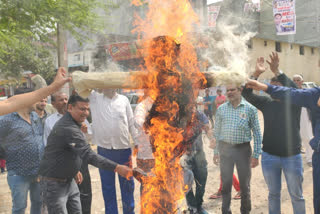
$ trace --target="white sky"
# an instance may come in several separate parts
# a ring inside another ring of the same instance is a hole
[[[207,5],[209,5],[214,3],[224,1],[222,0],[207,0]],[[260,3],[260,0],[251,0],[253,4],[254,3]]]
[[[222,0],[207,0],[207,5],[213,4],[214,3],[224,1]]]

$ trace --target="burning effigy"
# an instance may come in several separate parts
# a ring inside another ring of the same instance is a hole
[[[99,73],[93,73],[73,72],[73,85],[79,94],[86,97],[90,94],[90,90],[98,88],[148,89],[144,91],[152,99],[153,104],[144,124],[144,131],[150,136],[155,164],[150,177],[142,171],[136,171],[136,175],[144,184],[144,193],[141,197],[141,210],[145,213],[152,214],[159,213],[177,213],[177,201],[185,197],[185,191],[186,187],[183,180],[183,170],[180,164],[180,158],[191,145],[195,134],[193,128],[194,112],[190,110],[194,105],[200,89],[211,87],[216,85],[222,81],[227,82],[235,77],[243,82],[247,77],[231,70],[224,70],[216,72],[208,71],[200,71],[200,64],[191,33],[199,21],[188,0],[178,0],[174,1],[166,0],[149,0],[148,9],[145,20],[137,16],[134,23],[136,27],[133,32],[138,34],[138,38],[144,48],[140,49],[143,60],[139,71],[121,72],[116,71]],[[144,4],[138,0],[132,2],[136,5]]]

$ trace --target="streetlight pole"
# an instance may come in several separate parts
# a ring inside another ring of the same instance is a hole
[[[60,24],[58,22],[57,27],[57,43],[58,61],[58,67],[64,67],[66,70],[68,75],[68,62],[67,43],[67,34],[66,32]],[[66,83],[61,89],[62,92],[69,96],[70,92],[70,90],[69,83]]]

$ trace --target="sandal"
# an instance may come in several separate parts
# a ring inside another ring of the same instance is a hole
[[[218,193],[213,194],[208,198],[210,199],[215,199],[222,198],[222,196],[221,191],[216,192]]]
[[[240,191],[238,192],[237,193],[233,198],[233,199],[237,200],[241,199],[241,192]]]

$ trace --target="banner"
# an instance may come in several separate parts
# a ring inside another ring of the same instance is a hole
[[[279,35],[284,35],[295,34],[296,32],[296,23],[295,4],[295,0],[273,0],[273,14],[276,30],[276,34]]]
[[[245,3],[244,7],[244,11],[245,13],[256,12],[260,12],[260,0],[256,0],[254,1],[250,1]]]
[[[208,27],[213,27],[213,29],[216,25],[216,21],[219,14],[220,8],[220,6],[216,5],[208,5]]]

